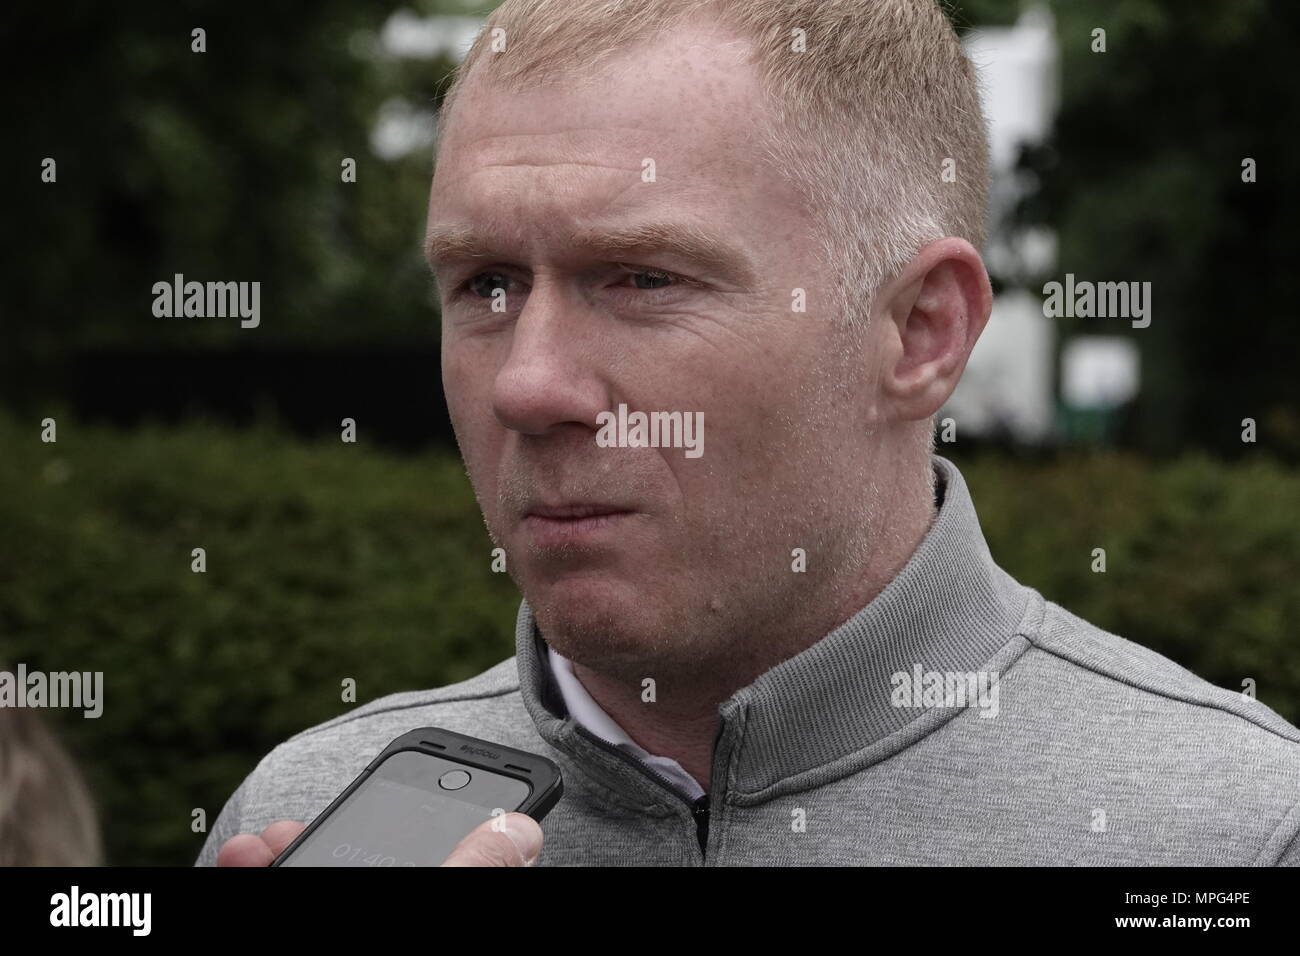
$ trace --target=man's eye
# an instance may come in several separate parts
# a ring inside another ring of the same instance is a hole
[[[672,285],[690,285],[690,281],[671,273],[660,270],[637,268],[619,264],[621,268],[632,277],[635,288],[644,291],[652,291],[668,287]]]
[[[491,298],[495,293],[494,286],[506,287],[509,283],[509,278],[500,273],[490,272],[484,272],[473,276],[464,284],[464,288],[473,294],[485,298]]]
[[[620,264],[627,277],[631,278],[634,289],[641,291],[655,291],[676,286],[685,286],[694,285],[692,281],[672,273],[661,270],[632,267]],[[488,271],[473,275],[460,286],[463,291],[473,297],[483,299],[492,299],[498,290],[508,293],[511,282],[510,276],[497,272]]]
[[[654,270],[645,270],[632,273],[633,281],[637,289],[648,290],[662,288],[670,284],[672,280],[672,275]]]

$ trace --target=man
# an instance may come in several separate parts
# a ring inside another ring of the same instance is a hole
[[[961,474],[931,450],[932,417],[952,392],[990,312],[991,290],[982,261],[987,149],[973,73],[950,26],[932,0],[625,0],[507,0],[471,51],[444,108],[426,246],[443,298],[443,373],[451,420],[488,527],[522,593],[515,657],[454,687],[392,695],[297,735],[267,755],[224,808],[198,862],[263,866],[400,732],[435,725],[546,755],[562,766],[566,795],[546,820],[541,864],[1264,864],[1300,862],[1300,732],[1262,705],[1208,684],[1161,656],[1093,627],[1012,580],[991,561]],[[538,827],[512,814],[517,843],[484,829],[470,836],[452,863],[519,864],[537,853]],[[608,422],[628,413],[679,415],[651,446]]]

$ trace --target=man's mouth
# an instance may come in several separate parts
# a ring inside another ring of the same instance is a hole
[[[578,519],[609,514],[630,513],[629,509],[618,506],[593,503],[571,503],[556,505],[534,505],[527,510],[525,517],[534,516],[557,520]]]
[[[532,505],[525,512],[522,522],[523,527],[536,544],[544,546],[593,540],[621,523],[632,514],[632,510],[618,505],[584,502]]]

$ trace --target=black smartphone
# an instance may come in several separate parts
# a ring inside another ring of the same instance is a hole
[[[493,816],[518,811],[540,821],[562,796],[563,788],[559,766],[547,758],[438,728],[421,728],[399,736],[278,856],[271,866],[437,866],[445,860],[458,843],[476,827]]]

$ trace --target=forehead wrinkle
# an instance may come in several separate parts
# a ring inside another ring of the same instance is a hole
[[[563,248],[581,249],[599,257],[616,258],[631,253],[660,251],[675,255],[696,265],[716,270],[725,278],[740,285],[751,285],[756,278],[752,264],[742,251],[690,223],[650,222],[628,226],[581,226],[562,239]],[[425,238],[425,254],[431,265],[455,259],[483,258],[501,251],[503,244],[490,235],[463,224],[447,224],[431,227]]]
[[[524,168],[528,169],[551,170],[563,167],[578,167],[637,174],[641,171],[640,165],[621,166],[616,164],[574,160],[566,161],[549,160],[542,162],[536,162],[520,159],[514,159],[495,162],[475,162],[472,167],[452,174],[446,174],[435,180],[439,188],[445,190],[453,184],[489,169]]]

